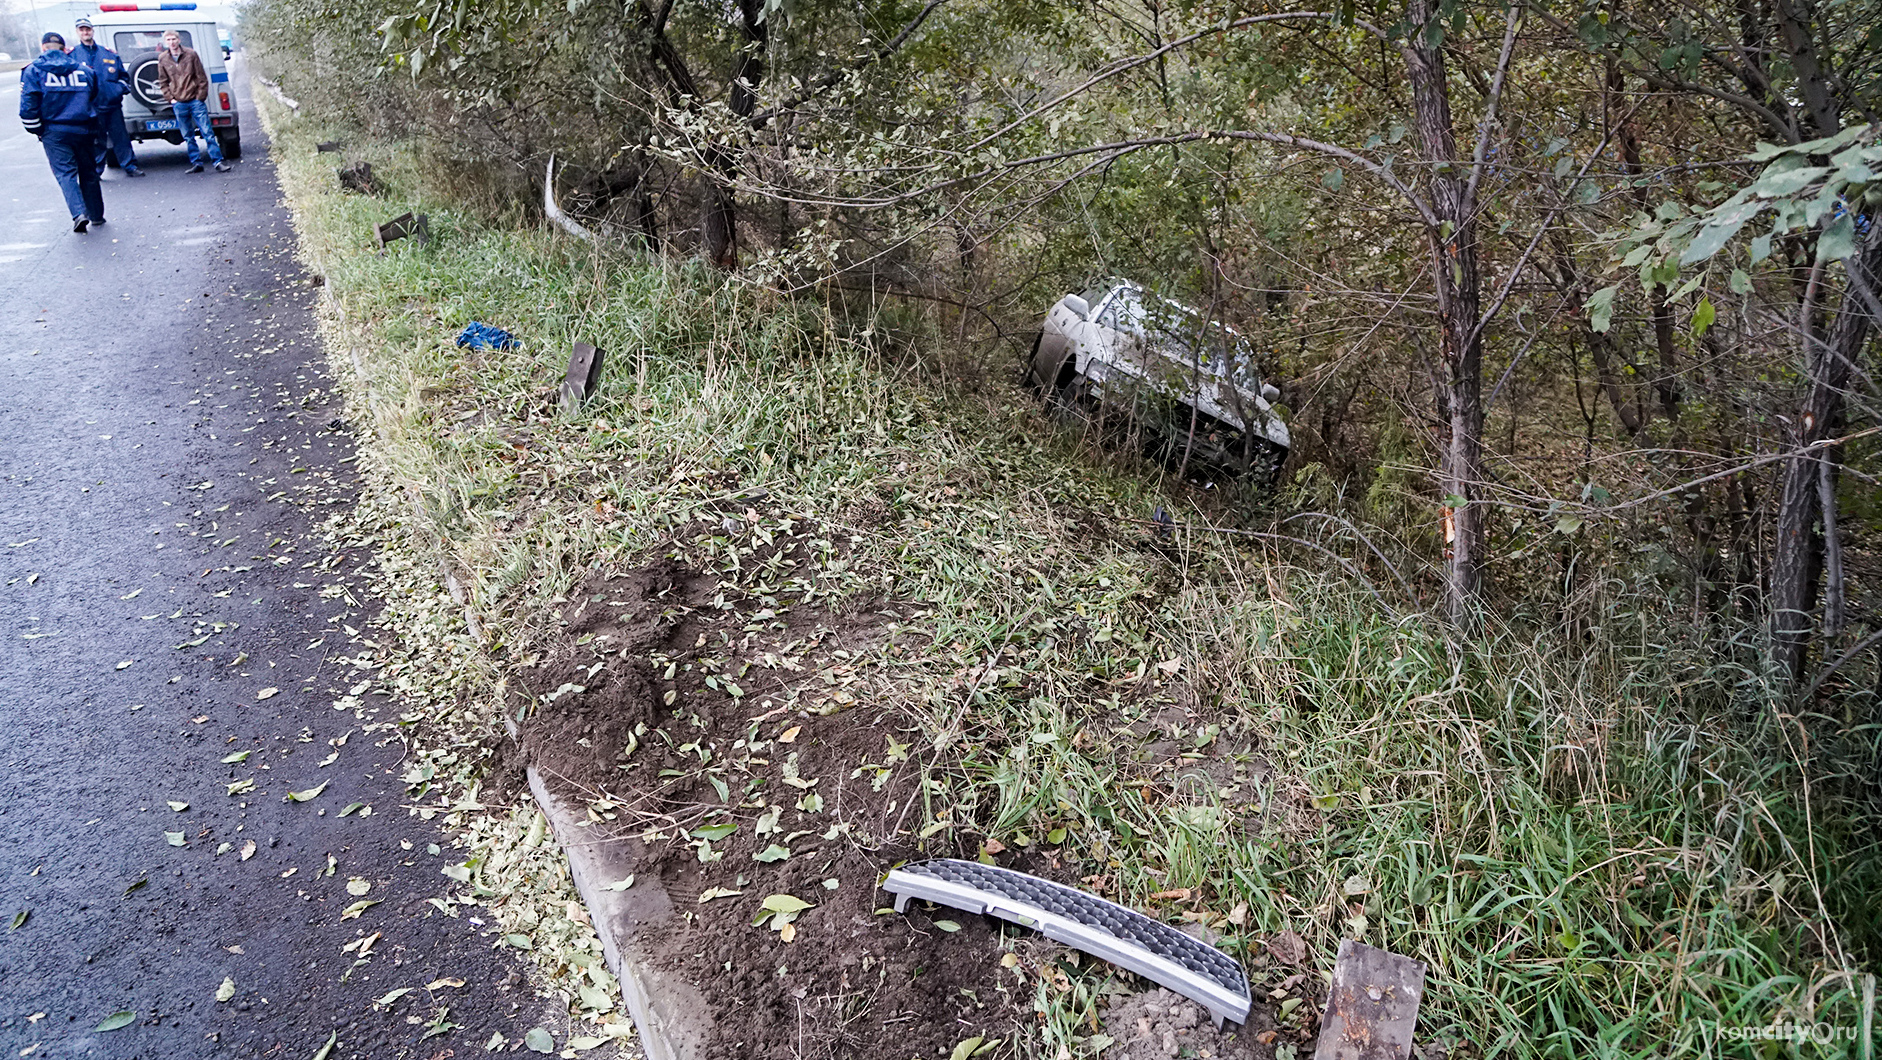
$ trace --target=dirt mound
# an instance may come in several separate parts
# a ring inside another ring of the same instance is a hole
[[[922,819],[918,720],[874,704],[877,660],[926,643],[905,626],[921,609],[893,603],[841,612],[790,604],[785,596],[745,593],[673,559],[661,559],[629,572],[591,577],[565,611],[562,632],[511,682],[517,705],[531,712],[521,731],[525,752],[559,793],[588,803],[599,834],[630,849],[637,879],[659,880],[678,912],[666,937],[651,943],[657,965],[693,984],[703,994],[716,1028],[712,1055],[881,1058],[946,1057],[966,1038],[1016,1039],[1032,992],[1001,966],[1000,930],[984,919],[946,912],[893,914],[876,883],[891,865],[914,856],[976,856],[943,833],[930,836],[919,854],[903,832]]]
[[[1157,988],[1125,999],[1111,1007],[1105,1018],[1106,1033],[1115,1040],[1103,1053],[1104,1060],[1175,1060],[1179,1058],[1255,1058],[1267,1060],[1275,1055],[1276,1035],[1257,1026],[1266,1022],[1266,1011],[1257,1005],[1248,1028],[1227,1024],[1218,1031],[1205,1008],[1166,989]]]

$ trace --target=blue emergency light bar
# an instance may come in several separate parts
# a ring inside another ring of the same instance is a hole
[[[101,4],[99,8],[100,12],[170,11],[183,10],[195,10],[198,5],[193,2],[150,4]]]

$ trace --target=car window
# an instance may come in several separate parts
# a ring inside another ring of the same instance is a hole
[[[122,54],[147,50],[156,50],[164,47],[163,40],[165,29],[155,30],[135,30],[115,32],[113,36],[114,50]],[[187,30],[177,30],[182,47],[193,47],[191,32]]]

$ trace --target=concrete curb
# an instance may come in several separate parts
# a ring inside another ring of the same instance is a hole
[[[691,1060],[705,1056],[711,1039],[712,1019],[700,991],[680,978],[662,978],[650,963],[651,954],[643,941],[675,917],[674,905],[657,879],[638,879],[627,890],[609,890],[606,885],[632,874],[635,866],[622,841],[590,836],[590,823],[585,810],[554,794],[534,765],[525,768],[530,789],[569,862],[571,875],[602,943],[607,964],[618,979],[648,1060]]]

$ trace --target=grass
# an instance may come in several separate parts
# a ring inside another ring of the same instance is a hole
[[[956,829],[1067,861],[1108,897],[1215,929],[1267,989],[1284,975],[1262,943],[1293,930],[1323,973],[1340,938],[1353,936],[1430,963],[1419,1037],[1471,1055],[1578,1057],[1768,1055],[1718,1030],[1787,1020],[1857,1026],[1879,935],[1873,730],[1792,712],[1761,672],[1737,665],[1725,634],[1681,626],[1652,601],[1612,593],[1598,632],[1578,639],[1508,627],[1455,643],[1424,616],[1393,610],[1339,567],[1258,539],[1189,530],[1152,545],[1137,522],[1159,504],[1195,528],[1213,516],[1148,473],[1095,455],[1004,384],[938,384],[920,365],[943,351],[919,319],[826,310],[625,249],[597,251],[539,231],[491,227],[431,188],[424,161],[406,148],[277,114],[275,151],[306,251],[336,297],[326,327],[376,485],[367,504],[389,558],[388,620],[406,641],[397,672],[431,741],[419,758],[468,786],[435,810],[488,837],[476,857],[524,863],[506,850],[524,826],[480,824],[476,783],[492,742],[504,664],[526,653],[583,572],[674,547],[730,584],[803,606],[899,598],[927,602],[932,651],[892,660],[884,689],[919,723],[909,767],[927,770],[917,834]],[[1041,1055],[1088,1056],[1104,1043],[1093,1017],[1108,971],[1086,963],[1037,980]],[[818,528],[815,573],[783,586],[744,557],[783,521]],[[576,338],[608,351],[602,391],[576,418],[554,416],[550,391]],[[392,188],[386,199],[341,195],[313,142],[346,134]],[[370,252],[370,225],[410,207],[430,213],[435,245]],[[737,531],[672,539],[706,507],[755,488],[767,491]],[[524,336],[520,351],[461,351],[450,341],[473,318]]]

